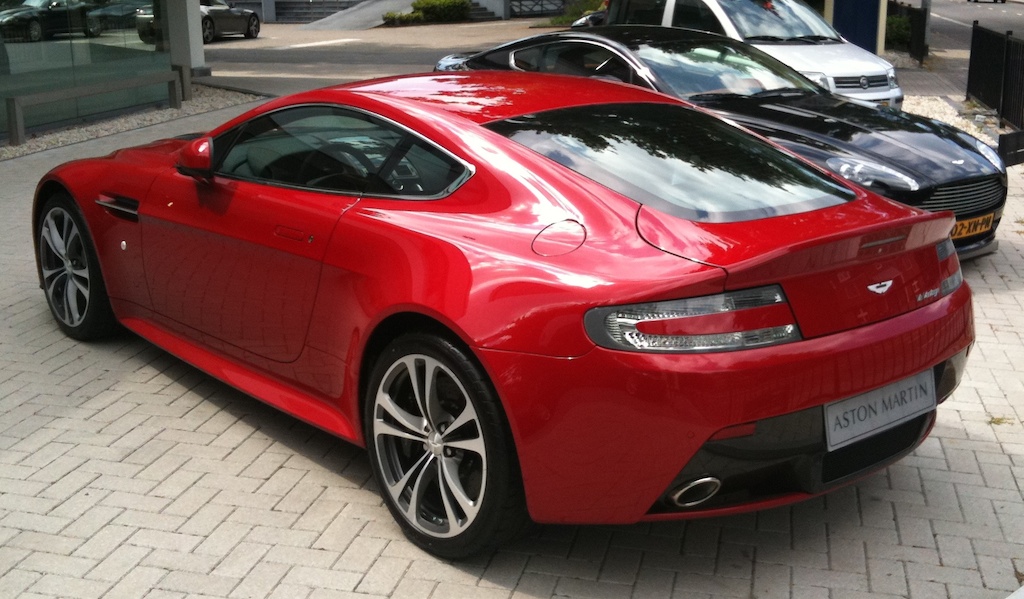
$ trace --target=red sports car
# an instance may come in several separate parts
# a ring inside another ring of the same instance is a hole
[[[58,327],[83,341],[123,326],[229,384],[352,443],[366,446],[384,501],[413,542],[442,557],[457,558],[495,547],[530,522],[619,523],[730,514],[809,498],[883,467],[917,447],[934,423],[936,408],[958,385],[973,338],[971,297],[949,237],[953,216],[919,211],[856,188],[769,143],[677,99],[614,82],[513,73],[478,72],[424,75],[369,81],[276,99],[201,136],[170,139],[60,166],[43,177],[34,202],[33,226],[41,284]]]

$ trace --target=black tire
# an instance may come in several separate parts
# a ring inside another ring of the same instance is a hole
[[[204,45],[205,44],[211,43],[216,36],[216,31],[214,23],[212,19],[208,17],[204,17],[201,22],[201,34]]]
[[[99,37],[102,33],[103,29],[102,24],[98,18],[92,17],[87,17],[85,23],[83,32],[86,38],[92,38]]]
[[[43,40],[45,36],[41,23],[37,20],[33,20],[27,25],[26,36],[29,42],[38,42]]]
[[[260,23],[259,18],[255,15],[251,15],[248,20],[244,34],[246,38],[253,39],[258,37],[260,30]]]
[[[113,334],[118,328],[108,297],[92,239],[79,209],[70,196],[61,192],[53,195],[46,201],[35,228],[40,275],[49,308],[61,330],[70,337],[80,340],[99,339]]]
[[[388,345],[374,364],[365,398],[365,432],[372,470],[385,503],[411,542],[434,555],[448,559],[459,559],[491,550],[526,531],[530,526],[514,447],[503,409],[486,375],[469,353],[447,339],[422,332],[399,337]],[[427,376],[435,384],[425,390]]]

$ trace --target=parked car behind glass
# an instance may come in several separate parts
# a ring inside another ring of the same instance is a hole
[[[113,0],[103,6],[90,11],[89,16],[98,20],[103,31],[111,31],[136,28],[136,15],[139,9],[149,4],[151,0]]]
[[[0,31],[7,42],[14,41],[38,42],[59,34],[82,33],[87,37],[96,37],[102,33],[100,22],[87,14],[96,6],[74,0],[0,0]]]
[[[799,0],[610,0],[606,24],[643,24],[682,27],[713,32],[753,44],[832,92],[896,107],[901,105],[903,97],[893,66],[883,59],[847,41],[814,10]]]
[[[258,16],[253,10],[236,8],[233,3],[229,3],[223,0],[200,0],[201,24],[201,33],[204,44],[212,42],[216,38],[233,34],[240,34],[248,38],[257,38],[260,31],[260,21]],[[153,11],[151,5],[140,9],[137,16],[136,24],[140,39],[147,43],[154,43],[159,33],[159,25],[154,19]]]
[[[615,79],[672,94],[715,111],[746,126],[831,171],[893,199],[932,211],[952,210],[958,218],[952,237],[962,259],[995,251],[997,244],[995,237],[1007,194],[1006,170],[996,152],[981,141],[943,123],[832,94],[755,47],[722,36],[678,28],[621,25],[543,34],[508,43],[487,51],[447,56],[438,63],[437,70],[495,69],[546,72]]]

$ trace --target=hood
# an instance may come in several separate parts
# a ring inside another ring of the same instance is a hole
[[[853,44],[844,42],[838,43],[809,44],[805,43],[784,43],[772,44],[758,43],[754,46],[800,72],[823,72],[832,77],[858,77],[868,75],[885,75],[892,66],[885,60]]]
[[[881,321],[906,313],[938,300],[944,287],[960,268],[956,259],[938,249],[946,240],[953,223],[950,213],[924,213],[868,193],[858,199],[835,207],[751,222],[719,223],[695,223],[643,206],[637,220],[640,236],[663,251],[726,270],[726,290],[746,289],[766,285],[781,285],[805,339],[827,335]]]
[[[732,98],[703,103],[707,107],[733,119],[822,166],[828,158],[838,155],[849,155],[896,167],[917,180],[923,188],[953,181],[996,174],[999,170],[978,151],[962,133],[944,124],[893,109],[870,107],[856,101],[828,94],[783,97],[774,99]]]

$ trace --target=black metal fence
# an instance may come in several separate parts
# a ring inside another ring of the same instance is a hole
[[[921,63],[927,58],[929,49],[926,40],[926,13],[924,9],[911,6],[894,0],[890,0],[887,5],[887,16],[892,17],[902,17],[909,20],[909,38],[906,42],[909,55],[914,59]]]
[[[973,99],[990,108],[994,109],[1003,124],[1009,124],[1018,130],[1024,128],[1024,79],[1021,75],[1024,71],[1024,40],[1014,38],[1011,31],[1001,33],[979,26],[978,21],[974,21],[973,25],[967,87],[967,99]]]
[[[524,17],[547,16],[560,15],[564,12],[565,6],[565,0],[510,0],[510,13],[512,17]]]

